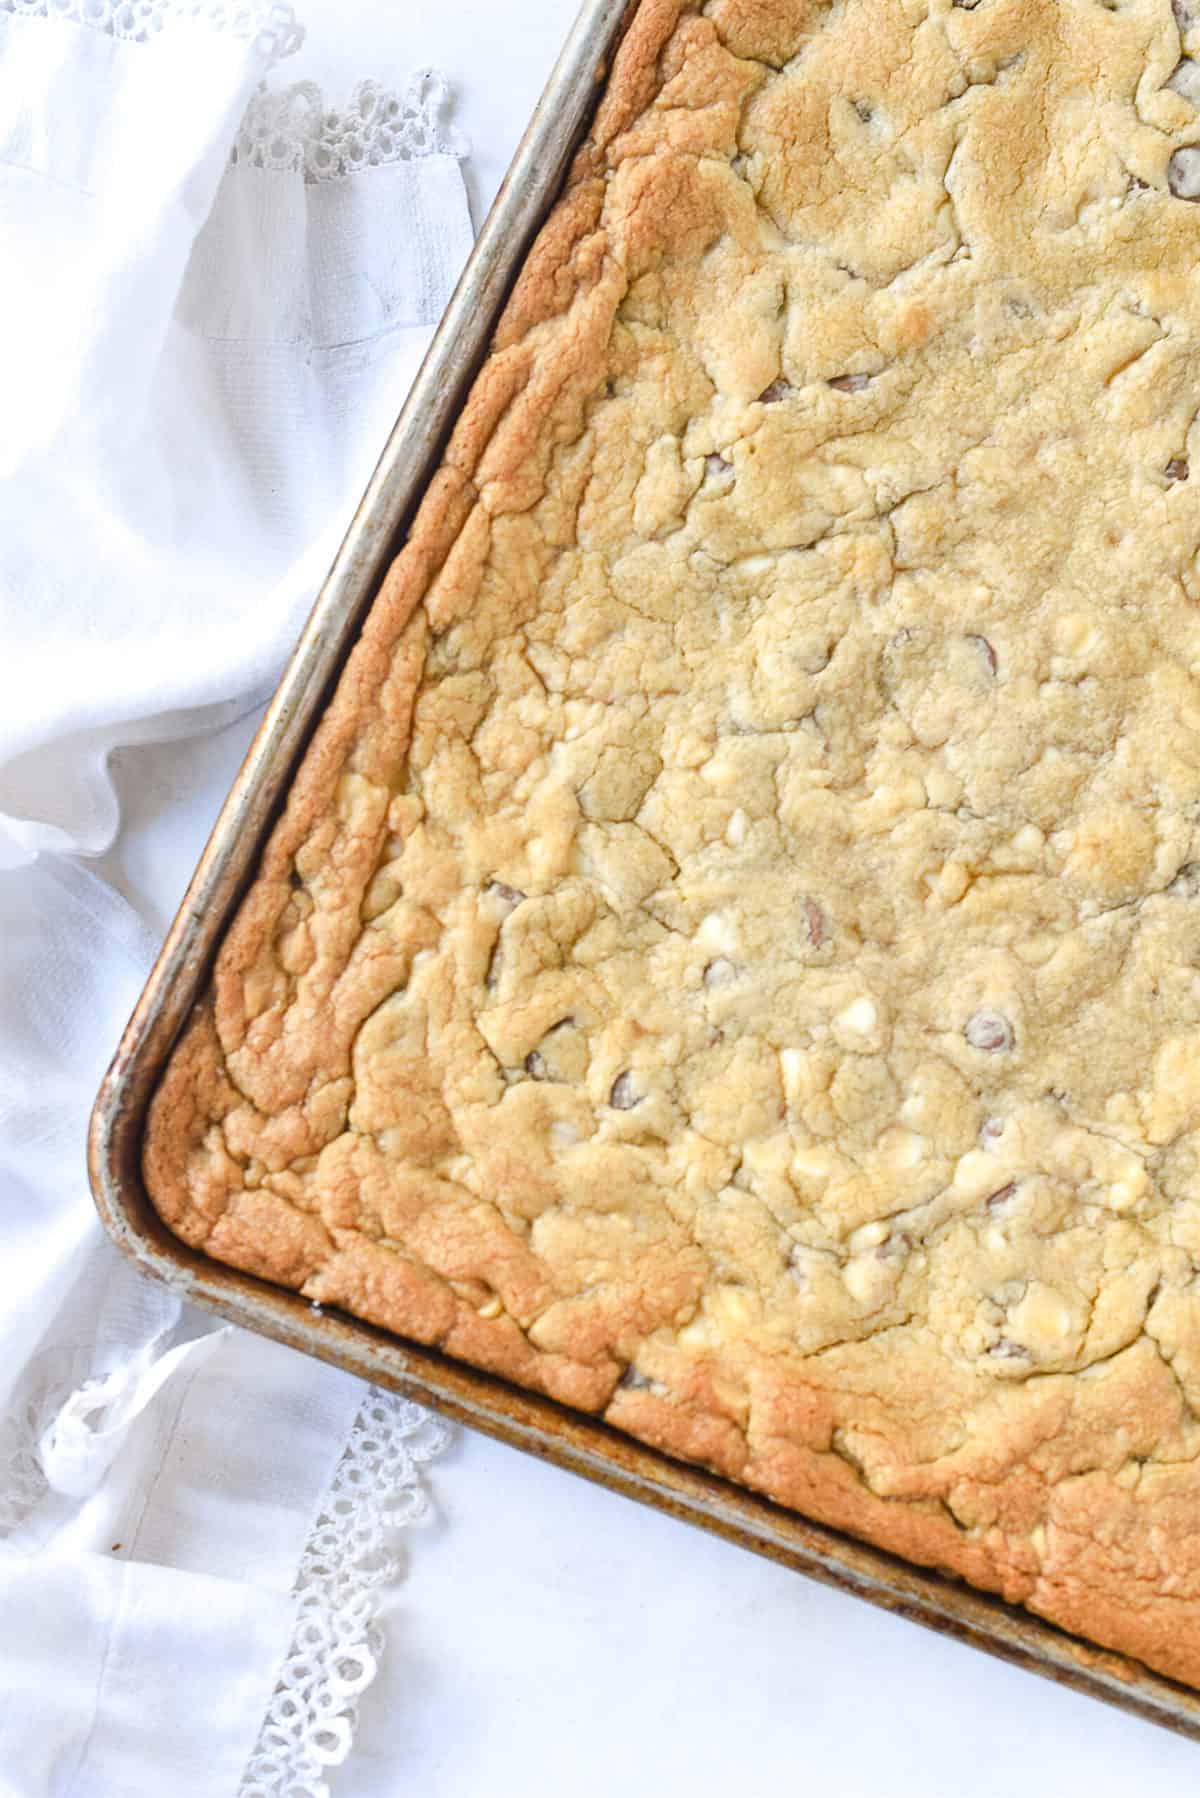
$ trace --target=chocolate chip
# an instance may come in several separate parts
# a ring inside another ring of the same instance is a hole
[[[969,1045],[982,1052],[991,1053],[1011,1050],[1013,1043],[1013,1033],[1011,1023],[1001,1014],[991,1009],[982,1009],[972,1014],[964,1027],[963,1034]]]
[[[871,383],[871,377],[863,373],[849,373],[830,378],[826,383],[830,388],[840,392],[849,393],[859,392],[867,388]]]
[[[1190,472],[1188,459],[1180,457],[1175,457],[1168,462],[1164,471],[1167,481],[1172,483],[1188,481]]]
[[[813,948],[820,948],[825,940],[825,920],[821,908],[810,898],[803,901],[803,909],[808,939]]]
[[[631,1364],[626,1369],[618,1383],[618,1388],[628,1391],[644,1391],[656,1397],[664,1397],[666,1389],[662,1383],[644,1374]]]
[[[939,646],[932,631],[923,627],[902,626],[885,641],[880,651],[879,677],[886,692],[894,693],[912,681],[927,679],[930,660]]]
[[[998,660],[991,642],[979,633],[969,633],[966,640],[976,649],[984,661],[991,675],[996,676],[998,669]]]
[[[1007,1184],[989,1196],[986,1202],[987,1211],[995,1211],[1001,1209],[1016,1193],[1016,1181]]]
[[[524,1066],[527,1073],[535,1080],[544,1080],[548,1077],[545,1062],[539,1051],[533,1050],[525,1057]]]
[[[759,403],[769,405],[777,403],[785,398],[791,391],[791,384],[782,376],[773,381],[769,385],[759,396]]]
[[[869,123],[873,116],[874,110],[870,103],[864,100],[855,100],[853,105],[859,119],[864,123]]]
[[[736,978],[736,966],[726,958],[718,957],[706,965],[702,973],[703,984],[708,988],[720,987],[728,984]]]
[[[1200,63],[1185,54],[1179,61],[1165,83],[1166,89],[1177,93],[1194,108],[1200,107]]]
[[[1166,889],[1170,895],[1179,898],[1194,899],[1200,895],[1200,863],[1189,862],[1182,865]]]
[[[1200,145],[1192,144],[1180,148],[1171,156],[1167,170],[1167,181],[1170,192],[1176,197],[1189,202],[1200,201]]]
[[[627,1070],[618,1075],[611,1088],[609,1100],[611,1106],[617,1109],[630,1110],[640,1102],[640,1096],[635,1091],[632,1076]]]

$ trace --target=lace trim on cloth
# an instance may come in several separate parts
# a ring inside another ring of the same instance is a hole
[[[372,1387],[358,1412],[300,1563],[294,1587],[298,1602],[293,1638],[236,1798],[330,1798],[324,1770],[343,1763],[351,1747],[359,1697],[374,1679],[384,1642],[376,1621],[379,1589],[397,1578],[402,1567],[396,1537],[402,1528],[428,1514],[429,1502],[421,1471],[449,1442],[448,1428],[417,1404]]]
[[[233,163],[302,174],[307,184],[337,178],[370,167],[438,155],[465,156],[466,141],[442,119],[451,94],[441,73],[424,68],[416,72],[401,93],[390,91],[372,79],[359,82],[344,109],[327,108],[320,87],[308,80],[275,92],[262,86],[250,101],[232,152]]]
[[[0,0],[0,12],[21,16],[55,18],[91,28],[123,40],[147,43],[167,28],[186,20],[254,42],[263,60],[272,63],[297,51],[305,37],[288,0]]]
[[[0,1417],[0,1540],[16,1532],[31,1517],[49,1491],[49,1484],[39,1452],[40,1439],[68,1399],[86,1377],[92,1356],[85,1346],[60,1346],[41,1351],[32,1357],[14,1393],[7,1413]]]

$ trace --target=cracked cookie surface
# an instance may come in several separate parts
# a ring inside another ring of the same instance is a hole
[[[975,0],[642,0],[592,133],[526,268],[408,544],[387,580],[153,1104],[144,1165],[152,1198],[177,1233],[215,1256],[521,1382],[913,1560],[942,1567],[1187,1682],[1200,1676],[1200,531],[1200,214],[1189,205],[1193,20],[1168,0]]]

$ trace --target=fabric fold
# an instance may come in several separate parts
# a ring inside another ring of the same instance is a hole
[[[329,1615],[330,1678],[310,1690],[288,1764],[319,1771],[347,1749],[357,1688],[369,1675],[370,1582],[345,1559],[383,1526],[374,1509],[341,1541],[321,1510],[369,1391],[342,1373],[184,1311],[172,1294],[149,1285],[103,1238],[86,1187],[83,1151],[89,1105],[156,946],[136,912],[75,859],[105,851],[121,827],[108,761],[119,747],[193,735],[238,717],[269,691],[357,502],[470,243],[470,219],[442,87],[426,73],[397,95],[364,83],[334,131],[316,89],[276,103],[258,85],[298,32],[288,8],[175,0],[0,0],[0,229],[8,276],[0,292],[0,856],[0,1766],[26,1798],[235,1792],[251,1759],[261,1772],[302,1664],[297,1620]],[[420,1460],[407,1420],[384,1459],[355,1463],[413,1493]],[[298,135],[281,167],[277,124],[285,111]]]
[[[7,401],[0,422],[0,631],[9,650],[0,666],[0,827],[18,847],[102,850],[115,818],[104,802],[104,759],[114,745],[196,728],[195,713],[259,699],[269,690],[380,451],[472,239],[465,192],[438,85],[426,74],[392,97],[372,83],[371,115],[389,126],[367,160],[314,179],[305,159],[326,126],[292,136],[288,166],[265,166],[260,129],[238,137],[244,109],[262,118],[262,54],[254,42],[187,23],[142,45],[89,28],[0,12],[0,236],[21,276],[0,288],[0,377]],[[62,144],[44,117],[73,119]],[[329,117],[306,85],[308,113]],[[71,245],[71,279],[62,278],[64,246]],[[359,141],[347,122],[335,141]]]

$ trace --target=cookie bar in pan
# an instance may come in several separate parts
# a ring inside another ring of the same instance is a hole
[[[174,1232],[211,1256],[528,1387],[911,1561],[946,1570],[1181,1681],[1200,1686],[1200,1285],[1200,482],[1188,478],[1200,389],[1200,216],[1181,196],[1195,115],[1176,72],[1193,27],[1164,0],[708,0],[642,0],[567,188],[534,246],[436,478],[369,618],[153,1103],[143,1164],[151,1198]]]

